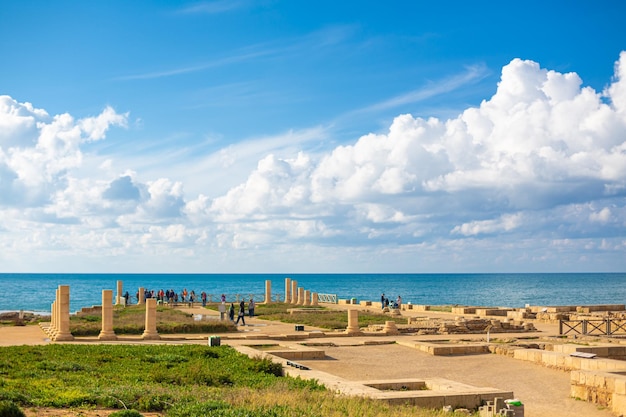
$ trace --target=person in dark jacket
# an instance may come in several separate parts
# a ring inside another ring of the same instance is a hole
[[[239,324],[240,319],[245,327],[245,304],[243,300],[242,299],[239,306],[238,317],[235,323],[235,324]]]

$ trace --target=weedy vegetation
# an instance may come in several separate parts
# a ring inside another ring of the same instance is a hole
[[[197,345],[106,345],[55,344],[42,346],[13,346],[0,348],[0,411],[0,416],[22,416],[20,408],[100,410],[97,415],[114,415],[120,417],[137,417],[143,412],[156,412],[165,417],[219,416],[224,417],[317,417],[321,416],[398,417],[433,417],[444,416],[443,412],[421,409],[410,406],[393,406],[367,399],[340,397],[329,391],[315,381],[283,376],[282,366],[267,359],[246,357],[227,346],[213,347]]]
[[[217,333],[236,332],[236,326],[229,321],[209,320],[195,320],[194,316],[174,308],[159,306],[157,310],[157,331],[161,334]],[[114,333],[119,334],[142,334],[145,328],[145,305],[135,305],[126,307],[116,306],[113,310]],[[102,327],[101,320],[101,314],[75,314],[70,317],[70,332],[75,336],[97,336],[100,332]]]
[[[273,303],[268,305],[258,304],[255,309],[255,313],[260,319],[279,321],[289,323],[299,324],[331,330],[344,329],[348,326],[347,312],[330,309],[324,307],[294,306],[293,304],[281,303]],[[359,311],[359,325],[363,327],[370,325],[383,324],[387,321],[392,320],[404,324],[406,323],[406,318],[400,317],[398,318],[383,314],[372,312],[365,312]],[[209,307],[217,309],[217,305]]]

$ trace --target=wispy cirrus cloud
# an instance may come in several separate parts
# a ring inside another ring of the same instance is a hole
[[[299,37],[285,39],[280,41],[254,44],[240,48],[233,54],[193,65],[183,66],[176,68],[119,76],[114,78],[115,81],[143,80],[170,77],[205,71],[211,69],[248,62],[256,59],[280,57],[285,58],[308,51],[316,51],[343,43],[352,36],[356,27],[349,25],[339,25],[325,28]]]
[[[183,14],[218,14],[249,7],[252,2],[245,0],[218,0],[214,1],[208,1],[198,2],[178,10],[178,13]]]
[[[390,98],[374,104],[351,111],[346,115],[351,115],[375,112],[392,109],[398,107],[409,104],[423,101],[439,95],[453,91],[464,86],[478,82],[485,78],[491,74],[490,70],[483,64],[472,65],[466,66],[465,71],[437,81],[425,86]]]
[[[115,80],[119,81],[164,78],[198,72],[214,68],[221,67],[237,63],[246,61],[264,56],[270,55],[274,52],[270,50],[259,50],[225,57],[197,65],[194,65],[167,70],[143,73],[143,74],[128,75],[115,78]]]

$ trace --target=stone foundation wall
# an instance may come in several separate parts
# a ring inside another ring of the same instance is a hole
[[[612,412],[618,415],[626,415],[626,371],[614,373],[608,372],[596,372],[579,370],[581,371],[572,371],[570,375],[570,395],[575,398],[610,408]]]
[[[626,346],[587,346],[568,344],[552,345],[549,350],[531,349],[513,349],[513,355],[515,359],[530,361],[543,366],[570,371],[570,396],[609,408],[616,415],[626,415],[626,362],[622,360],[609,359],[608,356],[623,357],[626,350]],[[605,356],[608,358],[583,358],[570,355],[575,352],[592,353]],[[511,350],[504,350],[497,353],[510,355]]]

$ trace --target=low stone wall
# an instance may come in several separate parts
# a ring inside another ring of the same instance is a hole
[[[520,309],[522,310],[511,310],[506,313],[507,318],[517,320],[522,320],[535,319],[536,317],[536,313],[532,313],[532,312],[525,309]]]
[[[533,349],[518,349],[514,351],[514,359],[530,361],[545,366],[569,371],[573,370],[608,371],[624,370],[626,373],[626,362],[618,360],[599,358],[591,359],[572,356],[569,354],[553,351]]]
[[[79,315],[101,315],[102,313],[102,306],[92,306],[90,307],[84,307],[75,314]]]
[[[620,356],[624,354],[626,347],[622,346],[588,346],[566,344],[562,345],[553,345],[550,350],[528,349],[515,349],[512,356],[516,359],[530,361],[548,367],[570,371],[570,396],[609,408],[615,415],[626,415],[626,361],[606,358],[584,358],[570,355],[576,352],[594,353],[598,355],[611,356]]]
[[[499,316],[506,317],[508,312],[513,310],[514,309],[492,308],[477,308],[476,311],[476,315],[483,317],[488,316]]]
[[[616,304],[614,305],[594,305],[580,306],[576,307],[576,312],[581,313],[601,312],[616,311],[625,311],[625,304]]]
[[[538,313],[542,312],[545,313],[562,313],[575,312],[577,307],[578,306],[529,306],[531,312]]]
[[[610,345],[588,346],[569,344],[558,344],[556,345],[551,345],[551,349],[556,352],[563,353],[569,355],[576,352],[580,352],[594,354],[598,357],[623,361],[626,361],[626,346],[620,345]]]
[[[464,306],[460,307],[452,307],[452,311],[451,309],[452,314],[463,315],[472,314],[476,314],[476,307],[471,307]]]
[[[477,354],[485,354],[490,353],[489,346],[484,343],[449,343],[409,342],[398,341],[395,343],[402,345],[411,347],[434,356],[468,355]]]
[[[626,415],[626,370],[623,372],[603,372],[578,370],[570,373],[570,395],[575,398],[610,408],[611,411],[617,415]]]

